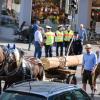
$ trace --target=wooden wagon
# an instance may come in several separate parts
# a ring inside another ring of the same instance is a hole
[[[43,64],[45,72],[45,74],[46,78],[50,80],[51,81],[57,81],[64,82],[68,83],[77,84],[76,75],[75,77],[76,71],[77,70],[70,70],[69,67],[77,67],[77,66],[82,64],[82,55],[77,55],[73,56],[63,57],[58,57],[46,58],[42,58],[41,60]]]

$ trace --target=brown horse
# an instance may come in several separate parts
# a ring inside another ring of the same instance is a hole
[[[4,90],[8,87],[12,85],[12,84],[23,80],[30,79],[35,79],[42,80],[43,78],[43,74],[44,70],[41,62],[39,61],[41,60],[33,59],[34,58],[30,59],[32,58],[28,59],[30,58],[25,59],[24,56],[24,55],[23,51],[17,48],[13,49],[9,49],[8,52],[7,56],[6,65],[4,69],[7,76],[7,80],[6,78],[5,83]]]
[[[3,67],[5,60],[5,55],[3,50],[0,46],[0,73],[1,75],[4,70],[3,69],[4,65]]]
[[[95,71],[94,79],[94,83],[95,81],[96,82],[96,80],[100,74],[100,64],[99,62]],[[96,83],[95,83],[95,84],[96,84]]]
[[[100,63],[98,63],[94,74],[93,77],[94,90],[96,90],[96,80],[100,74]],[[97,55],[98,60],[100,56],[99,54],[99,51],[97,51],[96,53]]]
[[[5,76],[4,68],[6,60],[6,54],[4,46],[0,46],[0,95],[1,93],[1,89],[2,91],[1,84],[1,80],[5,80],[3,76]]]

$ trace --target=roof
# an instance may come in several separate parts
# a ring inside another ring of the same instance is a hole
[[[16,92],[14,91],[28,93],[35,94],[46,97],[52,96],[52,95],[60,93],[66,91],[73,89],[77,89],[77,86],[73,85],[65,84],[64,83],[50,82],[36,81],[30,81],[30,84],[29,82],[25,82],[20,84],[14,85],[14,86],[7,89],[7,91],[11,91]]]

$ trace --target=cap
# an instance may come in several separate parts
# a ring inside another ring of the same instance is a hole
[[[66,24],[65,27],[68,27],[69,25],[70,24]]]
[[[91,44],[86,44],[85,49],[87,49],[92,48]]]
[[[62,25],[58,25],[58,28],[64,26]]]
[[[52,27],[47,25],[46,27],[47,29],[51,29]]]

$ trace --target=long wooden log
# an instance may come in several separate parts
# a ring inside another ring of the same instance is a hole
[[[82,63],[82,61],[83,55],[74,55],[74,56],[60,57],[51,57],[45,58],[41,58],[42,64],[43,62],[44,68],[45,70],[53,68],[59,68],[57,67],[61,68],[65,67],[74,66],[81,65]]]

